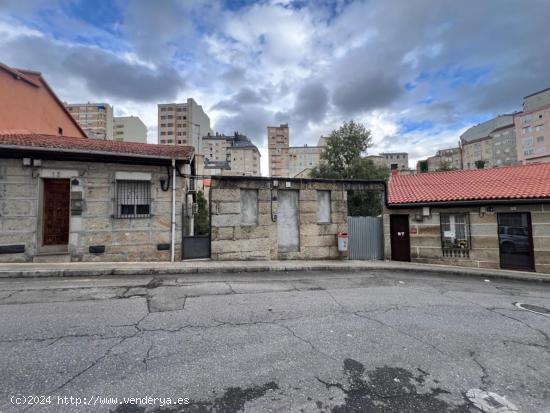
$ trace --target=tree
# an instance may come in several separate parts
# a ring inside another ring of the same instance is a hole
[[[202,191],[198,191],[197,194],[196,199],[198,211],[195,217],[194,222],[194,235],[209,235],[209,218],[208,205]]]
[[[437,170],[435,171],[440,172],[447,171],[451,171],[455,169],[452,165],[450,161],[446,160],[442,160]]]
[[[320,165],[312,170],[311,176],[315,178],[338,179],[386,179],[389,175],[389,168],[375,165],[373,161],[363,156],[372,143],[371,132],[363,125],[352,121],[346,122],[338,129],[333,131],[328,138],[326,148],[322,153]],[[382,211],[382,204],[381,193],[358,191],[348,191],[348,214],[354,216],[379,215]]]
[[[484,169],[485,166],[487,162],[486,160],[476,160],[475,163],[476,168],[479,169]]]

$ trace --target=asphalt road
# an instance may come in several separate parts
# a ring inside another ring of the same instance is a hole
[[[524,412],[550,412],[550,317],[514,307],[517,301],[550,309],[550,284],[507,281],[390,272],[308,273],[211,274],[176,277],[117,277],[113,278],[0,280],[0,412],[33,411],[177,412],[461,412],[478,411],[464,394],[475,387],[502,395]]]

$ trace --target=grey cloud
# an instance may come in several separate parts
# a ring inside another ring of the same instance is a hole
[[[155,101],[175,98],[178,91],[184,87],[184,82],[181,76],[172,68],[162,67],[154,70],[144,66],[129,64],[122,60],[104,52],[76,49],[66,57],[67,68],[75,74],[82,77],[90,90],[99,94],[116,96],[120,98],[141,101]]]
[[[92,99],[94,95],[111,98],[117,98],[144,102],[148,101],[169,100],[175,98],[178,91],[184,87],[184,82],[182,78],[174,69],[162,66],[155,70],[138,64],[132,64],[112,54],[96,48],[82,46],[68,47],[42,37],[19,37],[7,43],[0,44],[0,53],[11,56],[10,65],[41,71],[56,89],[63,90],[68,81],[80,81],[86,85]]]
[[[312,82],[305,85],[299,90],[294,107],[294,113],[301,119],[305,121],[321,121],[325,116],[327,111],[329,99],[328,96],[328,90],[324,84],[320,82]]]
[[[383,73],[365,73],[365,75],[354,79],[350,79],[338,85],[333,96],[333,102],[341,111],[350,114],[367,111],[387,106],[400,96],[403,90],[396,78],[387,76]]]
[[[231,113],[236,113],[242,111],[244,106],[252,104],[268,103],[270,100],[269,92],[263,88],[258,91],[255,91],[248,87],[244,87],[228,99],[221,100],[210,109],[215,110],[220,110]]]
[[[267,140],[267,126],[274,124],[273,113],[260,106],[251,106],[249,109],[235,114],[220,117],[214,126],[216,130],[225,133],[232,133],[235,131],[245,134],[253,140],[256,145],[261,145]]]

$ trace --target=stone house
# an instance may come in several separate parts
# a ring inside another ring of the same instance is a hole
[[[487,268],[514,269],[550,273],[550,164],[521,165],[489,169],[428,173],[410,176],[392,176],[388,184],[388,199],[384,214],[385,256],[393,260]]]
[[[211,259],[220,260],[330,259],[337,259],[343,257],[337,246],[337,232],[347,232],[347,190],[351,187],[346,181],[310,179],[253,177],[221,176],[212,178],[210,191],[211,229]]]
[[[190,173],[190,165],[193,159],[193,148],[183,146],[164,146],[49,135],[12,133],[0,135],[0,262],[131,261],[144,261],[151,260],[168,261],[181,258],[182,209],[187,191],[188,179],[181,175]]]

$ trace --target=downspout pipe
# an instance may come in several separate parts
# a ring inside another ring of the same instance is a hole
[[[171,220],[171,262],[173,263],[175,260],[175,243],[176,221],[176,163],[175,159],[172,159],[172,204],[171,215],[172,213]]]

